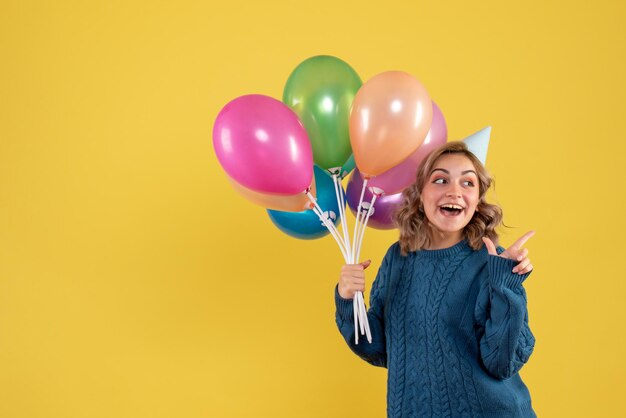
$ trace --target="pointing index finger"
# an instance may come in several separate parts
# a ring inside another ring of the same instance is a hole
[[[511,247],[515,248],[513,249],[518,249],[522,247],[526,241],[532,237],[535,233],[535,231],[531,230],[518,239]]]

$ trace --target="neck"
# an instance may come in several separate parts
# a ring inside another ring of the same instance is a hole
[[[431,229],[430,234],[431,241],[430,245],[428,249],[431,250],[443,249],[448,248],[453,246],[462,240],[463,236],[462,231],[446,232]]]

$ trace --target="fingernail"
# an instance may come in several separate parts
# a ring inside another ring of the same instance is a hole
[[[517,268],[515,268],[511,271],[515,273],[516,271],[517,273]]]

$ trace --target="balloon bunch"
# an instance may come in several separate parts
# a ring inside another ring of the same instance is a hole
[[[333,56],[314,56],[300,63],[290,75],[285,86],[282,102],[264,95],[245,95],[230,101],[218,114],[213,131],[213,142],[217,157],[235,189],[248,200],[267,208],[271,221],[282,231],[297,238],[314,239],[331,233],[347,264],[358,263],[366,225],[382,229],[394,228],[393,213],[402,200],[401,191],[414,182],[418,165],[431,150],[444,143],[447,138],[446,124],[441,110],[432,101],[423,85],[411,75],[400,71],[382,72],[363,84],[358,74],[345,62]],[[355,327],[372,342],[362,292],[357,292],[354,299]],[[355,214],[356,222],[351,241],[345,212],[346,202]],[[345,192],[340,182],[357,164]],[[358,345],[359,332],[355,332],[355,340]]]

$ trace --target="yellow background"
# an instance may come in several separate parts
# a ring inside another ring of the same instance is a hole
[[[538,232],[527,244],[535,270],[526,283],[532,329],[538,339],[535,352],[521,372],[541,417],[625,417],[626,329],[624,250],[625,214],[625,2],[386,1],[381,3],[321,1],[212,2],[208,1],[83,1],[39,2],[3,0],[0,17],[0,417],[384,417],[387,371],[367,365],[350,352],[335,327],[333,292],[342,260],[333,240],[297,241],[276,230],[263,211],[233,192],[212,150],[211,131],[215,116],[226,102],[243,94],[260,93],[279,98],[288,75],[303,59],[320,54],[336,55],[351,64],[364,80],[392,68],[409,72],[422,81],[447,118],[450,139],[460,139],[490,124],[493,128],[487,166],[496,178],[496,193],[490,196],[503,207],[507,226],[501,241],[505,247],[531,228]],[[368,276],[368,287],[385,251],[398,235],[369,229],[361,253],[374,261]]]

